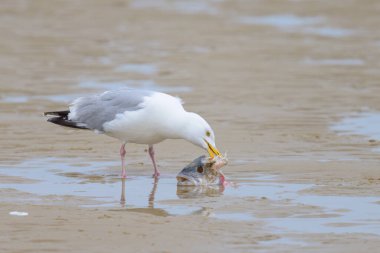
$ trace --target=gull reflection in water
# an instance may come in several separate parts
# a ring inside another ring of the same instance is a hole
[[[153,186],[151,191],[149,195],[148,202],[148,207],[150,208],[154,208],[154,202],[155,196],[157,189],[159,178],[155,177],[153,182]],[[126,180],[127,179],[123,178],[121,180],[121,186],[122,184],[121,191],[120,204],[123,206],[127,205],[126,204],[126,199],[125,195],[126,189]]]
[[[155,208],[154,205],[155,196],[157,189],[159,178],[155,177],[153,182],[153,186],[148,198],[148,203],[147,207],[144,207],[128,208],[124,210],[131,212],[147,213],[158,216],[169,216],[170,214],[165,210],[161,208]],[[126,188],[126,179],[122,177],[121,182],[121,192],[120,203],[122,207],[126,207],[126,203],[127,201],[125,196]]]
[[[146,207],[132,207],[125,208],[127,206],[128,199],[126,199],[126,184],[128,184],[125,179],[121,179],[121,188],[120,203],[123,208],[122,210],[131,212],[148,213],[153,215],[162,216],[166,216],[173,215],[168,212],[172,209],[174,210],[176,205],[168,207],[164,209],[155,207],[155,201],[156,195],[158,188],[159,182],[159,178],[153,178],[152,187],[148,197],[147,202],[148,202]],[[179,199],[193,199],[207,197],[217,197],[223,195],[225,188],[223,185],[207,186],[177,186],[173,185],[172,189],[174,190],[176,186],[176,194]]]

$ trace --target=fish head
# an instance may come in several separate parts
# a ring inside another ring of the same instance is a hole
[[[224,157],[215,156],[214,158],[210,158],[205,156],[200,156],[194,160],[188,165],[179,172],[177,176],[177,185],[186,186],[197,186],[218,185],[223,184],[224,180],[224,175],[221,170],[222,167],[227,164],[227,159]]]

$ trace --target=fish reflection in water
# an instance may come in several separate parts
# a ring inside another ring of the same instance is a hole
[[[213,186],[177,186],[177,196],[181,199],[190,198],[211,197],[217,197],[223,195],[223,194],[225,187],[222,185],[215,185]]]
[[[225,187],[222,185],[216,185],[212,186],[176,186],[176,194],[179,199],[191,199],[207,197],[217,197],[223,195]],[[155,200],[157,191],[159,187],[159,178],[153,178],[152,187],[147,200],[147,207],[129,207],[123,210],[132,212],[147,213],[152,214],[158,216],[167,216],[171,215],[166,209],[160,208],[155,207]],[[126,199],[126,184],[128,184],[125,179],[121,179],[121,188],[120,203],[122,207],[127,207],[128,199]],[[173,182],[173,190],[175,189]],[[170,207],[167,208],[170,209]]]

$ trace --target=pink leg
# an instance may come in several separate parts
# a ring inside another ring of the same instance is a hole
[[[149,154],[151,158],[154,168],[154,172],[153,177],[158,177],[160,174],[159,170],[157,168],[154,155],[155,155],[154,148],[153,150],[153,145],[149,145]]]
[[[125,153],[126,155],[125,146],[127,144],[123,143],[125,144],[122,144],[120,150],[120,154],[122,166],[122,171],[121,176],[122,178],[126,178],[126,174],[125,161]]]

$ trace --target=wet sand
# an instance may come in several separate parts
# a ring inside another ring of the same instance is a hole
[[[380,173],[378,169],[380,154],[379,123],[380,107],[379,99],[380,35],[378,29],[378,12],[380,5],[371,1],[312,1],[192,1],[140,0],[135,1],[3,1],[0,5],[0,131],[0,217],[2,225],[0,232],[0,252],[126,252],[296,252],[375,252],[380,244]],[[120,204],[123,183],[119,178],[119,141],[90,132],[66,129],[47,123],[41,112],[66,108],[66,104],[78,96],[126,86],[159,90],[180,96],[185,102],[185,108],[203,115],[215,129],[219,150],[227,152],[230,163],[223,171],[235,185],[216,189],[177,189],[174,176],[184,165],[205,152],[184,141],[170,140],[157,145],[156,153],[162,176],[156,183],[151,177],[152,167],[144,146],[129,144],[127,148],[127,172],[131,177],[124,182],[126,201]],[[11,211],[28,212],[29,216],[10,216]]]

